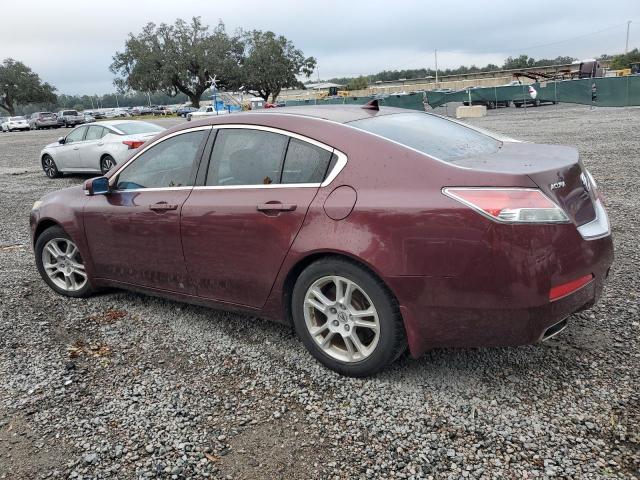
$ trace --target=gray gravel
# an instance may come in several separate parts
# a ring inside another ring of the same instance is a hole
[[[209,310],[123,292],[112,292],[84,300],[66,299],[52,293],[38,277],[28,243],[28,216],[32,203],[47,191],[82,182],[78,175],[49,181],[39,169],[37,155],[42,145],[62,134],[58,131],[0,134],[0,380],[0,478],[602,478],[640,478],[640,395],[639,391],[640,343],[638,244],[640,174],[638,148],[640,109],[541,108],[533,110],[501,109],[473,123],[525,140],[577,145],[606,197],[615,235],[616,261],[602,301],[594,309],[570,317],[570,328],[545,344],[520,348],[436,350],[415,361],[406,357],[373,379],[345,379],[321,367],[310,357],[290,329],[252,317]]]

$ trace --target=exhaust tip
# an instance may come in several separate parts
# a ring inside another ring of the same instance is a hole
[[[555,336],[561,332],[566,328],[568,320],[564,319],[559,322],[553,325],[546,330],[543,334],[541,340],[542,342],[546,341]]]

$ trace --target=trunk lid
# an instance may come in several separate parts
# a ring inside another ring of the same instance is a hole
[[[594,204],[595,199],[593,189],[586,175],[577,150],[571,147],[513,142],[504,142],[502,147],[495,153],[465,158],[452,162],[456,165],[474,169],[516,175],[526,175],[539,187],[541,191],[561,207],[567,214],[574,224],[580,226],[593,220],[596,215]]]

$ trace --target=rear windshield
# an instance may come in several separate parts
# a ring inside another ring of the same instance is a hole
[[[15,117],[10,117],[9,121],[18,121],[25,120],[25,117],[23,116],[17,116]]]
[[[501,147],[501,142],[487,135],[457,123],[435,115],[415,112],[379,116],[350,122],[349,125],[381,136],[388,139],[402,144],[444,161],[452,162],[467,157],[495,152]]]
[[[127,135],[131,135],[149,133],[156,133],[160,132],[165,129],[161,127],[147,122],[137,121],[131,122],[121,123],[113,126],[118,130],[122,132]]]
[[[67,111],[63,111],[63,115],[66,116],[77,116],[78,114],[78,112],[74,110],[69,110]]]

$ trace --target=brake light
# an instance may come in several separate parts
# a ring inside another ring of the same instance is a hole
[[[461,188],[444,188],[442,193],[466,205],[492,220],[502,223],[567,223],[569,219],[565,212],[538,189],[528,188],[459,187]]]
[[[138,148],[145,143],[144,141],[140,140],[126,140],[122,142],[123,144],[128,145],[129,149],[136,149]]]
[[[563,284],[555,286],[550,289],[549,296],[550,301],[557,300],[570,294],[576,291],[584,286],[590,282],[593,278],[593,274],[589,274]]]

